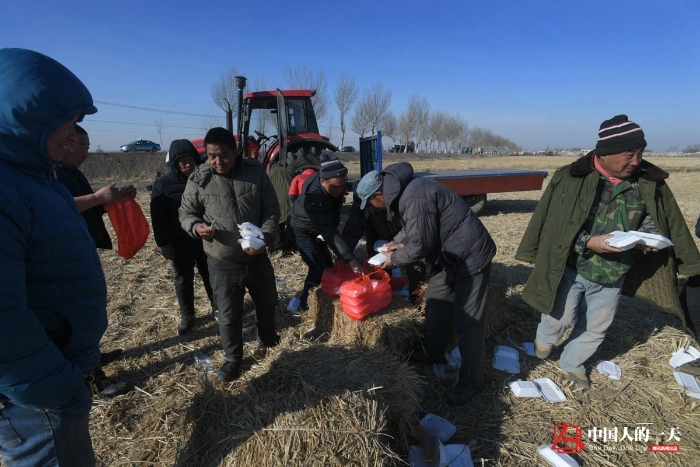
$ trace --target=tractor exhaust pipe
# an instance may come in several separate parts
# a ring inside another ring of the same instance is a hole
[[[245,151],[244,142],[242,139],[242,133],[243,123],[242,118],[243,92],[246,85],[247,79],[243,76],[235,76],[235,84],[238,90],[237,109],[237,135],[239,150]]]

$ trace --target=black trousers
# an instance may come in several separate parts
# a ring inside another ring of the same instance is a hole
[[[279,222],[278,229],[278,236],[274,244],[274,251],[281,250],[284,252],[291,252],[294,250],[294,246],[289,235],[289,229],[288,222]]]
[[[459,384],[477,388],[483,384],[485,365],[485,321],[488,283],[490,279],[491,262],[480,273],[461,279],[450,285],[445,285],[442,272],[437,272],[430,278],[425,297],[425,308],[428,358],[433,362],[443,361],[452,322],[459,339],[459,348],[462,360],[459,372]]]
[[[212,310],[217,309],[214,301],[207,263],[207,257],[203,250],[173,248],[174,257],[172,263],[175,274],[175,290],[180,309],[180,313],[182,317],[194,317],[195,313],[194,302],[194,279],[195,275],[194,268],[196,267],[201,277],[208,297],[212,305]]]
[[[696,337],[696,339],[699,338],[700,328],[700,275],[699,275],[689,277],[687,282],[681,292],[680,297],[681,304],[684,310],[688,328],[692,330]]]
[[[316,237],[311,237],[297,236],[289,229],[290,237],[308,268],[307,274],[302,292],[298,298],[303,306],[306,306],[308,302],[308,297],[310,289],[321,284],[322,276],[325,269],[333,266],[333,259],[327,245]]]
[[[208,264],[215,300],[218,306],[219,326],[223,348],[227,361],[241,363],[243,356],[243,347],[242,326],[244,306],[244,299],[246,291],[250,294],[256,308],[256,321],[259,338],[264,341],[274,341],[276,336],[275,325],[275,311],[278,303],[278,299],[273,268],[267,253],[252,256],[249,260],[240,263],[221,260],[209,257]]]

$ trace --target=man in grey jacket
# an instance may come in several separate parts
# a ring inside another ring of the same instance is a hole
[[[182,199],[179,214],[182,228],[192,236],[202,238],[215,302],[219,309],[219,325],[226,362],[218,371],[217,380],[221,382],[232,381],[240,375],[243,354],[242,321],[244,298],[247,289],[255,303],[258,334],[258,347],[274,347],[280,342],[275,330],[274,316],[278,301],[273,267],[266,252],[266,246],[274,243],[277,233],[280,210],[274,188],[263,167],[257,160],[245,158],[238,154],[233,134],[224,128],[212,128],[204,138],[209,163],[198,167],[188,180]],[[258,249],[242,248],[238,241],[240,237],[238,225],[247,221],[261,228],[266,244]]]
[[[459,348],[462,358],[458,383],[445,394],[446,402],[453,405],[463,405],[482,391],[485,363],[485,335],[484,330],[487,290],[490,276],[491,262],[496,252],[496,246],[485,227],[462,199],[443,185],[430,179],[421,177],[414,178],[412,165],[404,162],[390,165],[381,173],[373,171],[365,175],[358,185],[357,194],[362,200],[360,208],[370,210],[386,208],[389,223],[396,216],[400,217],[402,229],[390,244],[384,268],[410,265],[422,260],[432,266],[425,301],[427,345],[427,361],[431,363],[443,363],[449,329],[452,321],[459,338]]]

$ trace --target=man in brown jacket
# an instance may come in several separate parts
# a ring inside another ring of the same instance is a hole
[[[188,180],[182,199],[179,215],[182,228],[192,236],[202,238],[215,301],[219,308],[219,325],[226,362],[218,371],[217,380],[222,382],[235,380],[239,376],[243,354],[242,321],[244,299],[246,288],[255,303],[258,333],[258,347],[273,347],[279,343],[279,337],[276,333],[274,315],[278,300],[273,269],[265,247],[273,244],[277,233],[280,211],[274,188],[263,167],[257,160],[244,158],[238,153],[233,134],[224,128],[213,128],[207,134],[204,140],[209,162],[198,167]],[[238,225],[247,221],[261,228],[266,244],[258,249],[242,248],[238,241],[240,237]]]

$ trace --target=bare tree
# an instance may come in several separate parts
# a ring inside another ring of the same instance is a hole
[[[365,133],[371,125],[369,117],[370,110],[365,108],[369,104],[363,101],[362,101],[351,118],[350,121],[350,127],[352,131],[364,138]]]
[[[422,98],[416,94],[412,94],[409,98],[407,110],[399,116],[399,132],[405,143],[404,152],[408,152],[409,146],[409,141],[415,133],[417,129],[420,114],[422,110]]]
[[[328,115],[326,135],[329,141],[331,141],[333,137],[333,132],[335,124],[335,117],[332,113]],[[342,140],[341,142],[341,149],[342,147]]]
[[[351,109],[358,97],[358,89],[355,82],[355,78],[342,73],[338,79],[334,95],[335,101],[339,111],[341,138],[341,148],[344,144],[345,128],[345,116]]]
[[[206,116],[200,117],[200,126],[205,134],[211,129],[220,126],[220,117],[215,116],[210,111]]]
[[[318,73],[314,75],[313,71],[304,64],[295,68],[287,67],[282,70],[283,77],[289,86],[296,89],[306,89],[315,90],[315,94],[311,100],[317,120],[322,120],[326,115],[328,109],[327,84],[323,68],[319,69]]]
[[[478,153],[483,153],[483,150],[489,145],[493,135],[489,130],[479,127],[473,127],[470,133],[470,146]]]
[[[364,114],[364,118],[368,123],[371,130],[371,135],[374,135],[376,130],[389,110],[389,106],[391,102],[392,91],[384,88],[381,82],[374,82],[372,88],[363,92],[363,96],[356,112]]]
[[[156,128],[160,138],[161,149],[163,145],[162,135],[163,125],[161,117],[157,117],[155,121]]]
[[[437,142],[437,151],[439,154],[440,150],[441,141],[444,141],[444,126],[446,115],[443,111],[434,111],[430,116],[428,132],[429,133],[430,143],[432,149],[432,142],[435,141]]]
[[[469,146],[468,142],[470,135],[470,131],[468,123],[466,120],[462,120],[462,125],[460,133],[458,139],[458,147],[460,154],[463,147]]]
[[[417,111],[416,140],[416,145],[415,152],[418,152],[421,143],[426,137],[428,130],[428,125],[430,117],[430,112],[429,105],[426,99],[421,96],[418,101]]]
[[[239,73],[236,67],[232,66],[228,71],[221,74],[218,80],[212,86],[211,92],[212,98],[216,105],[222,109],[226,114],[226,125],[228,130],[233,131],[233,113],[237,106],[237,89],[235,85],[235,78]]]
[[[384,119],[380,125],[379,130],[382,131],[382,135],[388,137],[392,139],[392,144],[395,144],[396,137],[398,136],[398,119],[395,114],[391,112],[387,112]]]
[[[447,149],[447,142],[450,142],[450,151],[453,152],[458,148],[461,142],[461,138],[466,124],[458,113],[453,116],[447,116],[444,125],[444,130],[446,145],[446,151]]]

